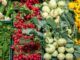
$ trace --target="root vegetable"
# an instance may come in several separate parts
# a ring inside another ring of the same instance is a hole
[[[64,7],[66,3],[64,2],[66,1],[59,1],[58,4],[59,7]]]
[[[64,11],[64,10],[58,7],[56,10],[59,14],[60,16]]]
[[[61,54],[58,54],[57,58],[60,60],[64,60],[65,59],[65,55],[63,53],[59,53]]]
[[[65,51],[65,47],[58,47],[58,52],[60,53],[64,53]]]
[[[66,56],[66,60],[73,60],[73,54],[69,53],[67,53]]]
[[[43,12],[42,15],[44,18],[48,17],[48,13],[47,12]]]
[[[45,53],[43,57],[45,60],[50,60],[51,59],[51,55],[49,53]]]
[[[52,38],[48,38],[48,36],[45,41],[45,42],[50,44],[53,43],[54,40]]]
[[[49,7],[52,8],[56,8],[57,6],[57,5],[56,1],[52,0],[50,1],[49,2]]]
[[[58,54],[57,50],[56,52],[55,50],[52,54],[53,57],[56,57]]]
[[[66,44],[67,42],[64,38],[60,38],[58,41],[58,45],[62,46]]]
[[[53,53],[55,50],[55,46],[51,45],[53,44],[48,44],[45,49],[46,52],[49,53]]]
[[[53,45],[54,46],[57,48],[58,47],[58,43],[56,42],[54,42]]]
[[[56,16],[58,17],[55,19],[55,21],[57,24],[60,22],[60,16]]]
[[[74,52],[74,48],[72,47],[70,48],[66,48],[66,51],[69,53],[73,53]]]
[[[49,5],[45,2],[43,2],[43,5],[45,6]]]
[[[42,9],[43,12],[45,12],[49,13],[50,12],[50,8],[47,6],[43,6]]]

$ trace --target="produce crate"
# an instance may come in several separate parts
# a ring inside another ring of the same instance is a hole
[[[10,52],[9,60],[13,60],[13,51],[10,47]],[[11,47],[13,43],[12,38],[11,36],[10,46]]]
[[[10,56],[9,60],[12,60],[13,58],[14,53],[12,49],[10,49]],[[13,39],[11,38],[10,46],[14,45],[13,44]],[[53,59],[51,60],[58,60],[55,58]],[[75,57],[74,55],[74,60],[76,60]],[[80,34],[76,35],[79,36],[80,36]],[[74,30],[74,26],[72,26],[73,28]],[[65,37],[67,35],[63,36],[65,35],[62,36]],[[48,23],[49,25],[51,22]],[[43,1],[41,0],[40,0],[41,2]],[[48,19],[47,23],[48,22],[49,21]],[[42,60],[44,60],[43,57]],[[10,22],[5,22],[8,23]],[[53,23],[52,25],[54,26]],[[64,20],[66,20],[65,18]],[[69,3],[69,0],[68,1]],[[67,15],[68,15],[68,14],[67,13]],[[70,22],[71,22],[71,21],[70,20]],[[12,24],[13,24],[13,23],[12,22]],[[35,22],[35,24],[36,24],[36,23]]]
[[[1,48],[0,49],[1,49],[0,56],[0,60],[10,60],[10,53],[11,55],[10,50],[10,45],[11,39],[11,35],[13,31],[12,27],[13,29],[13,21],[0,21],[0,44]]]

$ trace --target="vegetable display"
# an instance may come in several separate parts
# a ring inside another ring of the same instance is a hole
[[[78,0],[0,0],[0,60],[80,60],[80,23],[79,19],[80,11],[79,12],[80,1]]]
[[[77,38],[76,35],[77,37],[76,33],[77,34],[76,28],[74,20],[74,15],[72,14],[74,14],[72,10],[68,8],[68,4],[65,4],[66,1],[67,3],[71,4],[67,1],[62,0],[64,1],[52,0],[51,0],[47,2],[43,2],[42,8],[42,12],[40,13],[42,13],[42,17],[46,19],[44,19],[46,23],[46,24],[43,29],[45,32],[42,33],[44,33],[45,43],[46,43],[44,47],[45,52],[44,53],[44,57],[42,57],[46,60],[50,60],[54,59],[58,60],[56,59],[61,60],[65,60],[63,59],[70,60],[75,60],[75,56],[76,58],[79,57],[80,57],[79,54],[80,54],[78,50],[79,46],[77,48],[77,45],[75,43],[75,38]],[[49,55],[49,59],[48,57]]]
[[[0,22],[0,60],[9,60],[10,52],[9,54],[10,50],[10,47],[11,35],[13,32],[13,28],[11,22],[10,22],[7,24],[3,22]]]

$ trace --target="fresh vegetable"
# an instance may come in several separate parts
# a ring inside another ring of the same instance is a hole
[[[11,34],[12,34],[14,29],[13,28],[11,22],[8,23],[8,24],[4,22],[0,22],[0,29],[1,27],[0,32],[0,58],[3,60],[9,60],[10,53],[9,55],[10,51],[10,46],[11,38]]]
[[[73,54],[67,53],[66,55],[66,59],[69,60],[73,60]]]
[[[47,53],[51,53],[55,51],[55,46],[54,46],[50,44],[48,44],[45,49],[45,50]]]
[[[64,38],[60,38],[58,41],[58,45],[63,46],[64,44],[65,46],[67,42]]]
[[[51,44],[57,48],[58,47],[58,43],[57,42],[53,42],[53,44]]]
[[[6,6],[7,4],[7,0],[2,0],[2,5]]]
[[[65,47],[58,47],[58,52],[60,53],[64,53],[65,51]]]
[[[43,5],[46,6],[48,5],[47,2],[43,2]]]
[[[54,51],[52,54],[53,57],[57,57],[58,53],[58,51]]]
[[[52,9],[57,7],[57,5],[56,0],[50,0],[49,3],[49,7]]]
[[[65,59],[65,55],[63,53],[59,53],[57,57],[59,60],[64,60]]]
[[[53,43],[54,40],[52,38],[48,38],[48,36],[45,40],[46,43]]]
[[[45,53],[44,55],[44,59],[49,60],[51,59],[51,55],[49,53]]]
[[[0,0],[0,33],[0,55],[1,59],[6,60],[39,60],[75,60],[73,59],[77,60],[80,56],[80,36],[80,26],[79,28],[80,22],[80,6],[80,1],[78,0],[70,1],[72,0],[13,0],[15,1],[9,0]],[[10,42],[11,38],[13,42]],[[13,55],[11,58],[10,54]],[[10,47],[11,43],[13,45]],[[13,51],[13,53],[9,53],[12,51]],[[12,27],[11,25],[12,25],[14,26]],[[10,24],[8,23],[12,23]],[[11,47],[11,51],[10,49]],[[14,27],[14,30],[13,28]]]
[[[48,17],[48,13],[47,12],[43,12],[45,13],[42,13],[42,15],[44,18]]]
[[[69,53],[74,53],[74,48],[72,47],[70,48],[66,48],[66,51]]]
[[[65,1],[59,1],[58,4],[59,7],[65,7],[65,3],[66,5]]]
[[[43,6],[42,9],[43,12],[45,12],[49,13],[50,12],[50,8],[47,6]]]
[[[51,16],[51,17],[48,17],[51,18],[52,17],[52,18],[56,18],[57,16],[60,16],[61,14],[64,13],[65,9],[64,7],[66,6],[65,1],[56,1],[56,0],[50,0],[50,1],[48,1],[48,3],[47,2],[43,2],[42,13],[46,12],[49,13],[49,15],[47,14],[48,16]],[[48,18],[43,16],[43,14],[42,15],[44,18]],[[50,13],[49,12],[50,12]]]

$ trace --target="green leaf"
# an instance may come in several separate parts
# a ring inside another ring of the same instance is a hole
[[[2,26],[2,22],[0,22],[0,26]]]
[[[37,31],[37,36],[40,36],[38,37],[43,38],[44,36],[42,33],[38,32]]]
[[[68,36],[66,33],[59,31],[61,32],[59,32],[61,36],[67,40],[67,43],[69,43],[73,44],[73,40],[69,37]]]
[[[75,50],[74,54],[76,57],[76,58],[80,57],[80,45],[76,45],[74,46]]]
[[[46,21],[42,20],[44,21],[40,21],[35,17],[33,17],[32,20],[32,22],[36,25],[38,29],[40,29],[46,25]]]
[[[2,5],[0,5],[0,12],[3,13],[5,7]]]
[[[30,14],[32,12],[30,10],[26,9],[23,7],[22,6],[19,10],[22,12],[24,12],[26,14]]]
[[[63,30],[63,28],[68,26],[66,22],[67,21],[60,21],[60,28],[62,28]]]
[[[66,44],[66,47],[69,48],[73,47],[75,45],[73,44]]]
[[[74,54],[76,58],[79,58],[80,57],[80,53],[76,52]]]
[[[41,28],[41,25],[40,27],[39,22],[35,16],[34,18],[33,16],[32,21],[38,28]]]
[[[67,19],[71,25],[74,25],[74,16],[72,16],[70,12],[66,13],[65,14],[65,15]]]
[[[34,32],[34,29],[25,29],[27,30],[23,29],[22,32],[23,33],[29,35]]]
[[[39,21],[39,25],[42,27],[44,27],[46,25],[46,21]]]
[[[30,41],[31,40],[27,40],[23,39],[25,40],[20,40],[20,44],[29,43]]]
[[[67,43],[69,43],[73,44],[73,40],[71,38],[67,37]]]
[[[73,47],[77,50],[75,51],[79,51],[80,49],[80,45],[76,45]]]
[[[33,34],[40,37],[43,37],[43,34],[39,32],[35,31],[37,30],[31,29],[26,29],[28,30],[24,30],[21,32],[28,35]]]
[[[65,15],[64,14],[60,16],[61,20],[66,22],[66,24],[70,27],[71,27],[69,22]]]
[[[54,20],[49,18],[47,19],[46,19],[48,26],[49,24],[52,28],[53,29],[55,30],[57,26]]]
[[[2,50],[0,50],[0,57],[2,57]]]
[[[41,8],[42,6],[42,4],[35,4],[35,7],[37,7]]]
[[[8,49],[8,48],[6,41],[3,45],[3,52],[6,53],[6,52]]]

